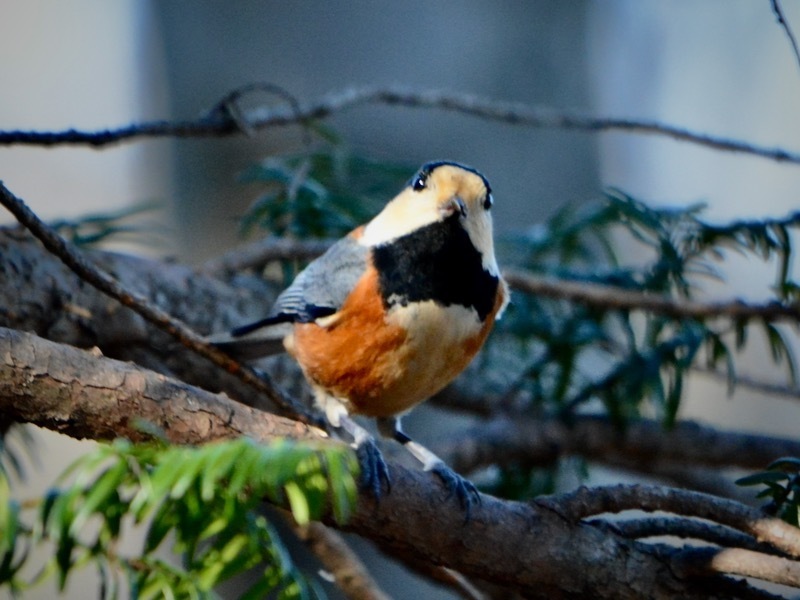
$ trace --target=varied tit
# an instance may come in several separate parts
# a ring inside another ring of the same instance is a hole
[[[400,427],[400,416],[450,383],[475,356],[508,302],[509,293],[494,257],[491,210],[493,200],[488,180],[476,170],[453,162],[432,162],[424,165],[408,184],[373,220],[351,232],[308,266],[278,298],[267,318],[239,328],[217,346],[241,359],[254,359],[281,349],[276,339],[298,362],[330,424],[352,436],[362,462],[362,481],[379,495],[382,481],[389,483],[387,468],[370,434],[350,418],[351,413],[376,418],[380,433],[401,443],[429,470],[434,471],[468,511],[473,499],[479,499],[474,485],[458,476],[433,453],[406,435]]]

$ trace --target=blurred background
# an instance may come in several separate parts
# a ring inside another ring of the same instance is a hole
[[[4,0],[0,8],[0,129],[60,130],[71,127],[93,130],[156,119],[192,119],[209,110],[232,89],[253,82],[272,82],[304,102],[359,84],[401,84],[411,88],[448,90],[560,109],[579,109],[599,115],[657,120],[702,132],[800,150],[800,68],[767,0],[641,0],[493,2],[470,0],[379,2],[167,0]],[[500,124],[443,112],[374,105],[352,108],[325,121],[354,152],[414,168],[427,160],[447,158],[474,165],[489,178],[495,191],[497,229],[500,234],[532,228],[561,206],[598,199],[605,186],[614,186],[654,205],[707,203],[709,220],[778,216],[797,209],[800,168],[750,156],[722,153],[654,136],[535,129]],[[263,131],[252,138],[138,141],[95,150],[82,147],[0,147],[0,180],[45,218],[75,217],[90,212],[111,211],[148,200],[162,203],[169,234],[163,247],[149,251],[197,263],[238,241],[238,218],[256,196],[239,178],[242,172],[268,155],[302,150],[303,138],[297,127]],[[798,406],[777,398],[754,399],[750,392],[727,397],[723,385],[694,378],[682,416],[728,426],[794,436]],[[727,287],[708,287],[709,296],[758,298],[767,292],[774,270],[757,261],[734,261],[726,269]],[[42,477],[19,495],[39,492],[84,445],[39,433]],[[741,370],[770,376],[774,369],[757,347]],[[399,568],[378,575],[388,590],[404,590],[408,584]],[[786,0],[783,7],[789,24],[800,31],[800,4]],[[94,583],[74,581],[69,596],[82,599]],[[416,597],[447,598],[449,593],[425,585]],[[261,95],[254,102],[282,102]],[[41,598],[53,595],[45,585]]]

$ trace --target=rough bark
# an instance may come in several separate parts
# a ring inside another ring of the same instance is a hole
[[[0,327],[0,414],[4,419],[34,424],[81,439],[109,440],[118,437],[141,440],[151,436],[144,424],[155,426],[172,442],[196,444],[239,435],[246,435],[265,441],[281,438],[308,439],[327,437],[322,431],[285,418],[257,410],[231,400],[224,394],[215,394],[129,363],[103,357],[99,350],[87,351],[47,341],[34,335]]]
[[[356,513],[342,528],[369,538],[397,552],[414,554],[417,558],[458,570],[462,573],[514,588],[536,598],[677,598],[708,597],[693,592],[690,586],[672,573],[668,563],[636,544],[582,522],[571,522],[553,510],[517,502],[504,501],[485,495],[467,524],[459,504],[447,498],[433,475],[391,464],[393,489],[378,502],[368,494],[361,494]],[[17,421],[34,423],[81,438],[106,439],[121,434],[142,437],[135,418],[145,418],[162,428],[169,439],[177,443],[196,443],[203,440],[246,435],[266,442],[278,435],[312,439],[319,435],[311,428],[239,405],[223,395],[214,395],[132,365],[9,329],[0,330],[0,413]]]

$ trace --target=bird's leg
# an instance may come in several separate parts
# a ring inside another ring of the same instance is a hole
[[[372,435],[352,419],[343,403],[336,399],[325,394],[317,394],[317,403],[323,410],[329,423],[335,428],[346,432],[353,440],[352,446],[355,448],[361,469],[360,480],[360,488],[370,490],[377,500],[381,497],[383,483],[389,492],[391,488],[391,482],[387,465]]]
[[[421,462],[425,471],[432,471],[441,479],[448,492],[448,496],[455,495],[466,513],[465,520],[469,520],[471,505],[480,503],[480,495],[474,484],[462,477],[445,464],[443,460],[431,451],[411,438],[403,431],[398,417],[377,419],[378,428],[382,436],[392,438],[404,446],[415,458]]]
[[[391,491],[391,481],[387,465],[372,435],[365,429],[352,420],[348,414],[340,418],[341,427],[350,434],[353,439],[353,445],[356,451],[361,469],[360,484],[362,488],[371,491],[376,498],[380,498],[383,484],[385,483],[387,491]]]

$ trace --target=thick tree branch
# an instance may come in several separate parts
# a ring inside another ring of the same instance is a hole
[[[222,369],[216,368],[132,311],[90,286],[86,285],[27,233],[19,229],[0,228],[0,326],[33,331],[46,338],[80,347],[98,346],[107,356],[136,363],[210,390],[224,390],[230,396],[251,405],[261,397],[249,386]],[[203,333],[226,331],[235,326],[261,317],[276,295],[276,289],[258,278],[237,275],[235,287],[215,278],[202,275],[180,264],[154,261],[110,252],[91,251],[86,254],[106,272],[110,273],[126,287],[144,295],[164,312],[181,316],[194,329]],[[301,397],[301,376],[288,360],[273,365],[271,371],[282,387],[297,397]]]
[[[696,132],[683,128],[647,120],[599,117],[586,114],[487,99],[468,94],[429,90],[416,90],[400,87],[363,86],[330,93],[315,102],[238,112],[235,116],[229,111],[216,110],[199,119],[191,121],[155,121],[99,131],[81,131],[73,129],[57,132],[24,131],[20,130],[0,131],[0,145],[89,145],[98,147],[142,137],[210,137],[247,133],[273,127],[326,118],[334,114],[361,105],[372,104],[446,110],[488,120],[529,127],[570,129],[591,132],[614,131],[659,135],[713,149],[748,154],[776,161],[800,164],[800,153],[776,147],[764,147],[742,141]]]
[[[266,237],[238,247],[231,251],[209,260],[202,265],[201,271],[210,275],[215,275],[225,277],[251,269],[259,269],[271,262],[279,260],[311,260],[321,255],[333,244],[333,240],[317,240],[311,239],[301,240],[286,238]]]
[[[485,496],[467,525],[457,503],[447,499],[433,474],[409,471],[392,463],[393,491],[377,502],[370,495],[362,495],[355,515],[344,527],[399,552],[412,552],[420,559],[519,590],[533,597],[546,598],[563,593],[576,598],[701,598],[676,577],[660,559],[607,532],[571,523],[554,511]],[[292,437],[319,437],[308,427],[237,406],[224,396],[213,396],[135,367],[11,330],[0,328],[0,412],[15,419],[35,423],[79,437],[101,439],[127,433],[139,438],[143,435],[134,424],[136,416],[144,418],[163,428],[166,437],[176,443],[194,443],[200,440],[245,435],[266,442],[285,426]]]
[[[157,427],[173,442],[195,444],[238,435],[248,435],[264,441],[286,438],[311,440],[327,437],[321,430],[233,402],[223,394],[214,394],[131,364],[102,357],[99,351],[86,351],[47,341],[30,334],[0,327],[0,414],[5,422],[11,421],[31,423],[75,437],[103,440],[125,437],[141,441],[151,436],[141,424],[146,422]]]

